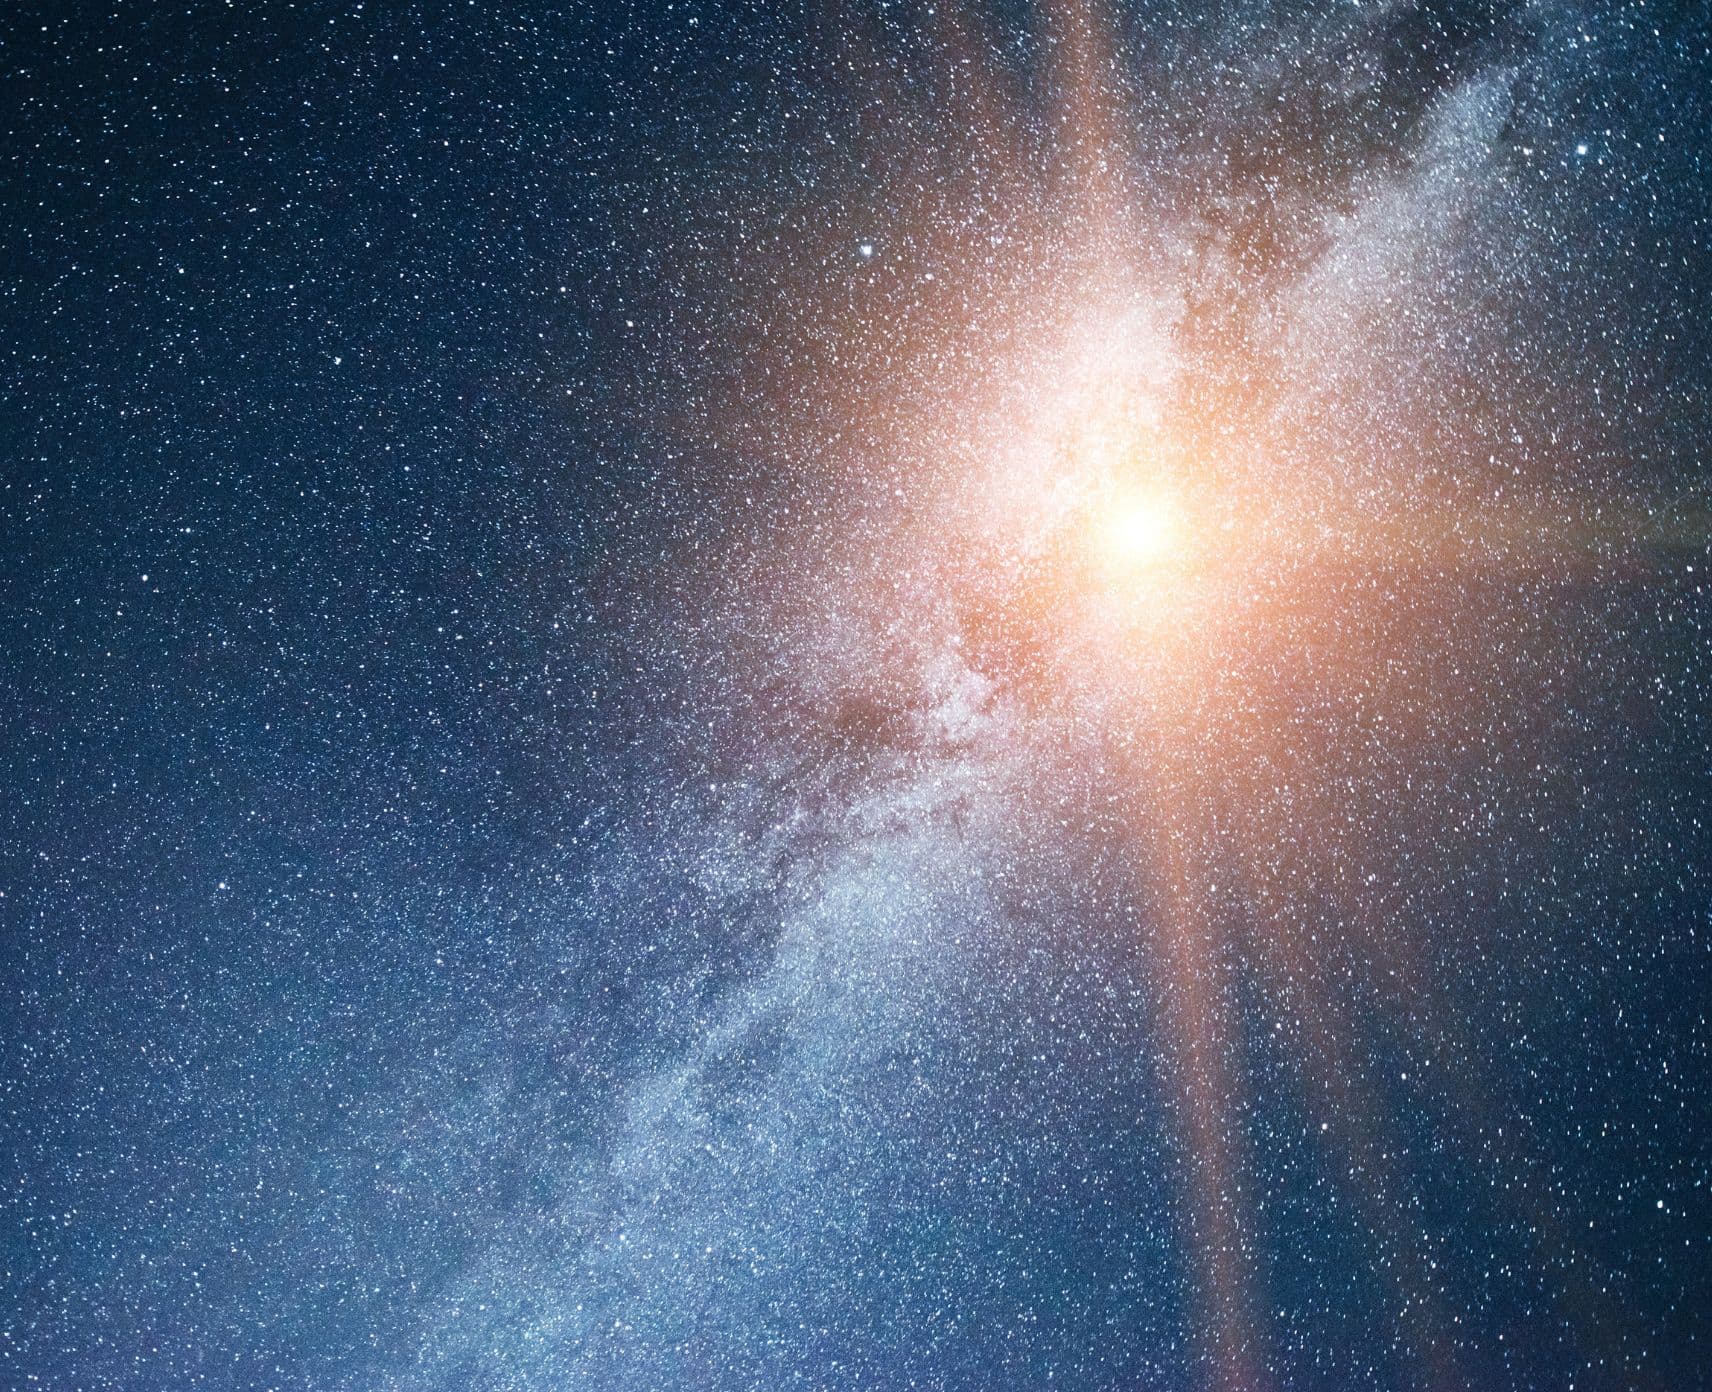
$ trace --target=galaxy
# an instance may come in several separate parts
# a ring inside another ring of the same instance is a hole
[[[26,4],[0,15],[4,257],[0,477],[0,1386],[21,1391],[706,1392],[1495,1392],[1712,1388],[1712,13],[1690,0],[637,0]]]

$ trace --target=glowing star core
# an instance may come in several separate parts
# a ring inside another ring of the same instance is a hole
[[[1116,500],[1097,520],[1099,546],[1105,558],[1114,568],[1151,567],[1167,560],[1180,551],[1184,542],[1182,517],[1173,500],[1164,496],[1144,496]]]

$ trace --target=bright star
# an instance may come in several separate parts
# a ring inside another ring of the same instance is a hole
[[[1155,565],[1177,553],[1184,542],[1182,517],[1173,499],[1163,494],[1137,494],[1116,501],[1098,517],[1098,541],[1105,558],[1112,565],[1123,568]]]

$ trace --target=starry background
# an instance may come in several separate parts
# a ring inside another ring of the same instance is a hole
[[[0,1385],[25,1389],[1712,1387],[1709,568],[1712,45],[1695,3],[744,4],[303,4],[15,4],[0,19],[4,273],[0,587],[7,659],[0,727]],[[1065,553],[1062,491],[1138,458],[1140,431],[1235,525],[1240,549],[1120,622]],[[1086,418],[1118,423],[1117,467],[1068,440]]]

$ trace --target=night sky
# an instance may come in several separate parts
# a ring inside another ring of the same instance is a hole
[[[0,16],[0,1388],[74,1390],[1074,1392],[1712,1388],[1712,15],[1696,0],[920,0],[56,4]]]

